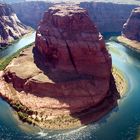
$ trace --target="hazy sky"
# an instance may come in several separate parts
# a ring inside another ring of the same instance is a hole
[[[131,4],[139,4],[140,6],[140,0],[0,0],[1,1],[14,3],[13,2],[29,1],[42,1],[57,2],[80,2],[87,1],[102,2],[108,2],[119,3],[123,3],[128,4],[126,3]]]
[[[90,1],[103,2],[108,2],[119,3],[123,3],[136,4],[140,4],[140,0],[42,0],[43,1],[59,2],[77,2]],[[31,0],[26,0],[29,1],[33,1]],[[39,2],[40,0],[38,0]],[[36,0],[36,1],[37,1],[37,0]]]

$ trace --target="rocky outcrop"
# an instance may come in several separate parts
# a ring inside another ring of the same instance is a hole
[[[134,8],[136,9],[132,10],[132,12],[126,23],[124,24],[122,33],[124,37],[125,37],[131,40],[135,40],[139,42],[140,42],[140,7],[137,7],[139,8]]]
[[[135,52],[140,53],[140,7],[133,9],[131,14],[126,22],[123,27],[122,34],[122,35],[117,37],[116,40],[121,43],[126,44],[123,46],[125,46]]]
[[[18,17],[21,21],[22,22],[25,24],[34,28],[38,28],[37,27],[39,23],[42,18],[45,11],[48,10],[49,7],[53,5],[51,2],[36,1],[33,1],[29,2],[24,2],[12,4],[12,7],[15,11]]]
[[[91,18],[97,26],[98,28],[102,33],[108,32],[112,33],[111,32],[121,33],[123,24],[125,23],[127,19],[130,14],[132,9],[133,9],[138,6],[137,5],[119,4],[112,3],[94,2],[84,2],[80,3],[80,6],[87,9]]]
[[[19,57],[14,59],[5,69],[4,76],[5,81],[14,85],[8,89],[15,93],[11,96],[10,92],[5,92],[1,86],[1,94],[10,100],[13,100],[14,95],[22,105],[36,113],[39,116],[43,116],[41,120],[47,124],[53,121],[57,128],[74,127],[74,125],[69,125],[70,121],[68,115],[72,117],[77,118],[80,123],[85,124],[85,123],[98,120],[116,105],[117,105],[117,92],[113,78],[111,74],[111,69],[112,65],[111,61],[111,57],[107,50],[102,35],[98,31],[95,25],[92,23],[86,10],[74,5],[56,5],[45,12],[44,16],[37,30],[35,46],[33,50],[34,56],[32,53],[31,48],[27,49],[21,53]],[[2,83],[3,87],[9,87]],[[51,123],[51,128],[55,127]],[[76,122],[75,120],[72,124]]]
[[[111,70],[111,59],[105,47],[105,44],[102,35],[100,34],[95,26],[90,19],[86,11],[81,8],[78,8],[78,5],[74,10],[71,6],[65,7],[57,6],[56,9],[50,8],[48,12],[45,12],[44,16],[37,30],[36,39],[36,47],[44,57],[49,68],[51,70],[55,69],[55,71],[63,71],[76,73],[84,75],[85,74],[91,75],[97,77],[103,77],[109,79],[110,74]]]
[[[0,4],[0,46],[5,46],[14,40],[17,39],[28,32],[29,32],[29,31],[28,27],[27,27],[19,21],[19,20],[16,15],[13,11],[11,7],[9,6],[11,5],[4,4]]]

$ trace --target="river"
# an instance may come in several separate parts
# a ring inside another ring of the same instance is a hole
[[[107,45],[112,56],[113,65],[120,69],[124,74],[128,82],[128,88],[127,92],[124,97],[118,101],[118,106],[114,109],[107,115],[99,121],[95,123],[72,130],[62,131],[54,131],[42,130],[39,128],[31,126],[27,124],[23,124],[22,122],[18,120],[16,115],[12,108],[4,101],[0,99],[0,140],[16,140],[20,139],[25,140],[46,140],[50,139],[57,140],[95,140],[138,140],[140,132],[140,85],[139,87],[140,79],[140,60],[139,55],[126,48],[122,45],[108,40]],[[21,48],[33,42],[35,37],[35,33],[25,36],[20,40],[12,45],[7,49],[0,52],[0,58],[6,57],[12,54]]]

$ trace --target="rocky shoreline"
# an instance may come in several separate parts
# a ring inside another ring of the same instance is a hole
[[[131,40],[123,36],[118,36],[116,39],[117,42],[121,43],[126,47],[127,47],[132,50],[137,52],[140,53],[140,42],[139,42],[135,40]]]
[[[22,104],[18,98],[18,97],[20,93],[13,88],[11,84],[6,83],[3,79],[3,73],[1,70],[0,75],[0,84],[1,82],[0,88],[2,89],[0,93],[0,96],[11,105],[12,108],[16,111],[18,116],[19,116],[19,119],[30,124],[38,126],[42,128],[57,130],[75,128],[81,126],[84,124],[85,125],[89,123],[97,121],[107,114],[110,111],[117,105],[118,95],[119,94],[112,94],[105,98],[103,102],[96,106],[84,111],[77,114],[72,115],[62,115],[56,118],[52,116],[50,118],[41,113],[39,113],[36,111],[34,111],[31,109]],[[123,96],[126,91],[127,87],[126,81],[125,80],[122,74],[116,69],[118,68],[113,68],[113,70],[112,72],[115,79],[116,84],[117,88],[120,93],[121,96]]]
[[[16,95],[14,95],[14,92],[10,92],[13,94],[8,94],[12,88],[12,86],[10,90],[10,85],[9,85],[3,81],[0,81],[6,89],[5,90],[6,93],[5,94],[1,93],[0,94],[1,97],[5,100],[16,110],[20,120],[21,120],[24,122],[38,126],[42,128],[53,129],[66,129],[78,127],[83,125],[81,122],[81,118],[85,125],[91,122],[94,122],[100,119],[101,118],[114,108],[117,104],[116,100],[118,99],[118,95],[112,95],[106,99],[105,99],[103,103],[96,107],[94,107],[82,113],[80,113],[81,117],[79,120],[79,114],[75,114],[74,116],[67,115],[63,115],[56,118],[48,118],[42,114],[38,114],[38,112],[35,112],[31,110],[25,106],[24,107],[16,97]]]
[[[140,15],[140,7],[136,7],[138,8],[133,9],[125,24],[123,25],[122,34],[119,36],[115,36],[110,38],[110,40],[115,41],[115,42],[123,44],[123,46],[124,46],[133,51],[134,52],[139,54],[140,52],[140,17],[139,19]]]
[[[22,23],[21,22],[16,15],[14,11],[10,5],[8,4],[4,4],[0,3],[0,29],[1,27],[0,36],[0,50],[4,48],[8,45],[9,45],[24,35],[30,32],[30,27],[27,26]]]
[[[42,128],[55,129],[66,129],[73,128],[93,122],[94,122],[100,119],[117,106],[117,102],[120,97],[116,87],[114,77],[111,72],[112,64],[111,56],[108,52],[103,37],[91,20],[86,9],[81,8],[77,5],[59,4],[50,8],[44,14],[44,16],[39,25],[36,34],[35,45],[22,51],[19,56],[13,59],[8,66],[4,69],[4,73],[2,75],[0,88],[1,96],[10,103],[13,108],[17,111],[20,119],[31,124],[34,124]],[[121,81],[116,83],[119,87],[118,90],[123,93],[123,83],[120,75],[114,72],[116,77]]]
[[[123,44],[125,46],[135,52],[140,53],[140,17],[139,19],[140,15],[140,7],[136,7],[138,8],[133,9],[129,17],[123,27],[122,34],[122,35],[115,38],[113,39],[116,41]]]
[[[112,73],[115,80],[116,87],[121,97],[123,97],[125,94],[128,88],[128,84],[127,80],[126,80],[124,75],[120,70],[115,67],[112,68]]]

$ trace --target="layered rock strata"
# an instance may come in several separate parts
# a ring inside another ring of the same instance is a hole
[[[129,39],[131,40],[135,40],[139,42],[140,42],[140,7],[133,9],[131,14],[126,23],[124,24],[122,33],[124,34],[122,35]]]
[[[27,49],[21,53],[19,57],[14,59],[7,67],[3,75],[6,82],[11,84],[6,87],[6,83],[3,81],[3,86],[7,90],[11,90],[14,94],[11,96],[3,90],[0,91],[2,96],[4,96],[7,100],[15,98],[24,106],[33,112],[29,115],[29,119],[38,118],[42,127],[42,122],[46,127],[57,128],[65,128],[79,126],[79,124],[85,124],[88,122],[95,121],[99,119],[115,106],[117,105],[118,93],[115,86],[114,80],[111,74],[111,69],[112,65],[111,61],[111,57],[106,48],[102,35],[98,31],[96,27],[90,19],[86,10],[74,5],[57,5],[50,8],[45,14],[37,30],[35,46],[33,50],[34,54],[32,56],[31,48]],[[77,119],[73,121],[69,118],[74,118]],[[53,125],[48,124],[50,123],[54,122]],[[34,113],[38,115],[33,116]]]
[[[87,9],[90,16],[90,17],[96,25],[101,33],[111,33],[113,32],[121,34],[123,24],[125,23],[132,10],[133,9],[137,7],[137,5],[129,4],[122,4],[103,2],[80,2],[80,7]],[[43,16],[43,14],[51,5],[52,7],[52,3],[47,2],[35,1],[31,1],[33,2],[28,2],[12,4],[12,6],[20,20],[25,24],[32,27],[36,28],[38,26],[39,22]],[[32,11],[34,11],[34,16],[32,16]]]
[[[113,3],[95,2],[82,2],[81,1],[80,6],[87,9],[91,18],[95,23],[100,31],[103,33],[121,33],[123,24],[125,23],[132,10],[133,9],[137,7],[137,5],[129,4],[121,4]]]
[[[130,49],[136,53],[136,52],[140,53],[140,7],[136,7],[138,8],[133,9],[128,19],[124,25],[122,31],[122,35],[117,37],[115,41],[117,40],[119,42],[125,44],[123,45]]]
[[[27,25],[32,27],[36,29],[37,28],[39,23],[42,18],[45,11],[49,9],[48,8],[52,6],[54,4],[50,2],[40,1],[30,1],[26,2],[28,1],[24,2],[16,3],[12,4],[12,7],[15,11],[17,15],[21,21],[22,22]]]
[[[11,5],[3,4],[0,3],[0,46],[2,46],[2,47],[7,45],[13,41],[17,39],[23,35],[29,32],[29,28],[20,22],[16,15],[10,6]]]

